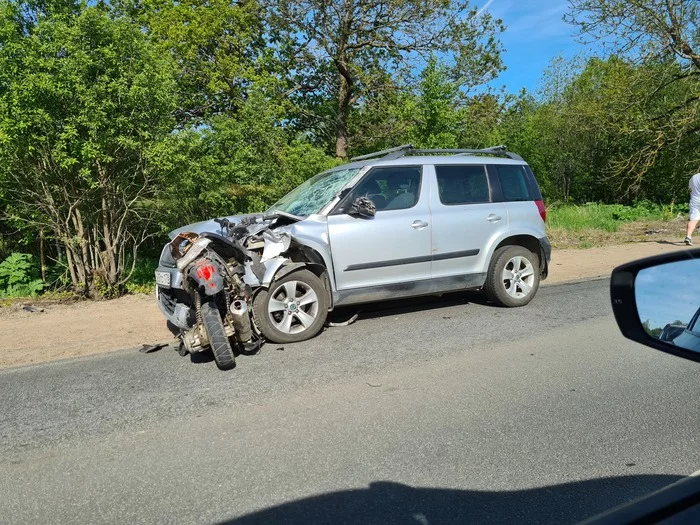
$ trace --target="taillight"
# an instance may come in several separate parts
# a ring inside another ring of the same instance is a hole
[[[545,221],[546,223],[546,209],[543,201],[541,200],[536,200],[535,202],[537,206],[540,215],[544,223]]]

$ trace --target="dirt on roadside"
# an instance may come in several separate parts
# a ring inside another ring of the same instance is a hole
[[[0,369],[57,360],[72,357],[83,356],[130,348],[136,348],[145,343],[170,342],[174,338],[166,327],[164,318],[157,306],[154,295],[141,294],[108,301],[86,301],[64,304],[37,304],[38,312],[28,312],[22,307],[30,303],[16,303],[9,307],[0,308],[0,329],[10,336],[0,339]]]
[[[154,295],[134,295],[110,301],[61,304],[41,304],[37,307],[43,311],[30,312],[23,309],[28,303],[16,303],[12,306],[0,308],[0,332],[10,336],[0,339],[0,369],[40,363],[73,357],[104,353],[122,349],[137,349],[143,344],[168,343],[173,341],[173,336],[166,327],[164,319],[156,304]],[[655,239],[655,242],[642,242],[586,249],[556,249],[553,254],[549,276],[542,286],[608,276],[615,266],[639,258],[687,248],[676,240]]]

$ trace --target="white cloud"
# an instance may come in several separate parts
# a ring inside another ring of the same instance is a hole
[[[488,0],[486,4],[478,10],[475,16],[475,18],[477,18],[481,16],[491,5],[495,0]]]

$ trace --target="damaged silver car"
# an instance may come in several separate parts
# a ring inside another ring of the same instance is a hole
[[[219,312],[222,333],[242,351],[254,351],[263,339],[283,344],[310,339],[322,329],[329,311],[339,306],[470,289],[482,289],[495,304],[511,307],[525,305],[535,297],[541,279],[546,278],[551,251],[545,232],[546,213],[535,178],[525,160],[501,146],[480,150],[418,150],[407,145],[353,159],[351,163],[314,176],[285,196],[264,213],[216,219],[186,226],[171,233],[172,242],[164,247],[156,274],[158,305],[183,342],[183,353],[213,348],[202,309]],[[213,287],[204,277],[221,278]]]

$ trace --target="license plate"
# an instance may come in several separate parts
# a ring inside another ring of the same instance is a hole
[[[170,287],[171,283],[171,275],[169,272],[155,271],[155,277],[156,283],[161,286]]]

